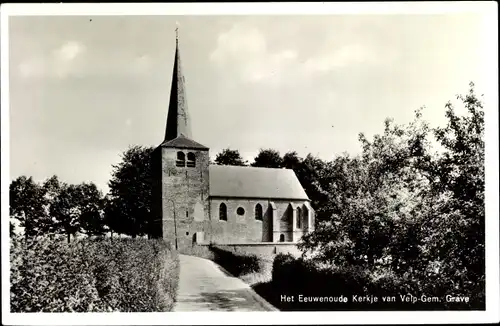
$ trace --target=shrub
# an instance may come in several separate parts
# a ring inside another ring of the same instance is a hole
[[[223,267],[230,273],[237,277],[251,273],[260,271],[261,265],[259,258],[255,255],[251,254],[244,254],[238,253],[223,249],[214,245],[211,245],[210,248],[213,254],[213,258],[214,262],[215,262]]]
[[[78,240],[68,244],[63,241],[41,238],[30,240],[13,240],[11,248],[11,311],[16,312],[88,312],[111,311],[134,312],[171,311],[174,302],[178,283],[179,264],[177,255],[171,251],[162,240],[131,239],[90,239]]]
[[[366,269],[358,267],[342,267],[320,266],[310,260],[296,259],[290,255],[278,254],[273,263],[272,280],[262,292],[267,299],[281,310],[399,310],[476,309],[481,301],[477,299],[476,304],[473,303],[474,297],[470,297],[469,304],[463,303],[447,303],[444,299],[447,294],[451,294],[449,281],[442,276],[429,277],[426,283],[421,283],[420,278],[410,274],[399,275],[392,272],[382,272],[377,276]],[[348,303],[324,302],[302,303],[297,301],[300,294],[311,297],[338,297],[342,295],[348,299]],[[402,302],[400,295],[411,295],[418,298],[422,296],[440,298],[440,302]],[[379,298],[377,302],[355,302],[352,297],[356,296],[371,296]],[[291,302],[280,301],[281,295],[295,296],[295,300]],[[391,302],[382,300],[386,297],[395,297],[395,301]]]
[[[209,246],[203,245],[195,245],[186,248],[182,248],[182,251],[179,252],[183,254],[194,256],[206,259],[213,260],[213,252],[211,251]]]
[[[290,254],[278,253],[273,261],[272,274],[272,279],[277,286],[281,287],[285,284],[287,280],[289,281],[294,279],[294,266],[293,264],[295,261],[294,257]]]

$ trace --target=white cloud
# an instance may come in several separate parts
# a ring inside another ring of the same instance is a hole
[[[243,64],[244,76],[246,80],[256,82],[261,81],[276,82],[282,80],[285,74],[291,71],[286,68],[290,68],[290,64],[294,62],[297,55],[297,53],[291,50],[286,50],[278,53],[267,53],[260,56],[260,60],[249,61],[248,65]]]
[[[359,44],[349,44],[334,50],[328,51],[325,53],[307,59],[304,65],[305,72],[315,73],[314,72],[322,73],[348,66],[360,64],[368,64],[377,62],[374,50],[366,46]]]
[[[70,41],[65,43],[60,47],[54,51],[54,53],[57,59],[64,62],[68,62],[73,60],[80,54],[85,50],[85,48],[83,44],[75,41]]]
[[[151,63],[151,58],[147,55],[143,55],[136,58],[131,66],[132,72],[138,74],[142,74],[146,73],[150,70],[152,62]]]
[[[133,50],[123,51],[119,48],[114,48],[110,51],[103,51],[99,46],[87,46],[82,42],[71,40],[73,41],[63,41],[56,47],[50,48],[44,51],[32,52],[28,53],[24,52],[25,57],[19,58],[16,71],[21,78],[65,78],[69,76],[79,76],[120,74],[130,74],[132,78],[149,73],[154,65],[154,58],[148,53],[136,54]]]
[[[264,35],[256,28],[249,27],[242,25],[234,25],[230,30],[218,36],[218,47],[212,56],[218,58],[228,55],[238,55],[244,53],[248,55],[261,55],[267,51],[267,44]]]
[[[274,83],[284,80],[289,72],[291,64],[295,64],[297,56],[297,52],[292,49],[286,49],[274,52],[269,50],[265,35],[257,28],[241,24],[235,24],[231,29],[219,35],[216,48],[211,54],[210,59],[217,64],[221,66],[226,66],[231,65],[240,71],[242,79],[247,82],[263,82]]]
[[[45,74],[46,69],[45,68],[44,61],[39,58],[32,58],[22,62],[18,65],[18,69],[21,76],[26,78],[35,77],[41,76]]]
[[[330,40],[327,36],[321,49],[308,58],[299,58],[299,53],[291,48],[285,48],[278,50],[271,50],[267,40],[265,34],[255,27],[243,24],[235,24],[227,31],[219,35],[216,48],[211,54],[210,59],[221,67],[232,67],[240,72],[242,79],[247,82],[264,82],[274,84],[288,82],[309,76],[313,74],[330,72],[340,68],[355,65],[377,63],[381,59],[374,47],[363,43],[355,43],[330,47]]]
[[[78,57],[85,51],[85,47],[82,43],[74,41],[68,41],[62,45],[53,52],[54,55],[53,60],[53,70],[57,77],[63,78],[71,74],[78,73],[79,66],[77,60]]]

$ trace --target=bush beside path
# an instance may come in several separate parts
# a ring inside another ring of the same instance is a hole
[[[171,311],[175,301],[178,284],[179,262],[177,253],[170,250],[166,243],[160,240],[134,239],[83,239],[68,243],[62,239],[51,239],[45,236],[28,240],[17,238],[11,239],[11,312],[150,312]]]

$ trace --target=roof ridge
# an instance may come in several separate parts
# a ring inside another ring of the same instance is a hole
[[[227,165],[211,164],[211,166],[223,167],[240,168],[250,168],[257,169],[276,170],[292,170],[293,172],[293,169],[283,167],[283,168],[265,167],[246,166],[236,165]]]

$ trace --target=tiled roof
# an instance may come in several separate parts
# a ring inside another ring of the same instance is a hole
[[[309,199],[297,178],[293,170],[289,169],[263,168],[240,166],[230,166],[210,165],[209,170],[210,192],[210,196],[223,197],[252,198],[283,199],[288,199],[307,200]]]
[[[188,138],[181,134],[181,135],[176,138],[166,142],[164,142],[160,145],[161,147],[182,148],[203,149],[208,149],[209,148],[196,142]]]

